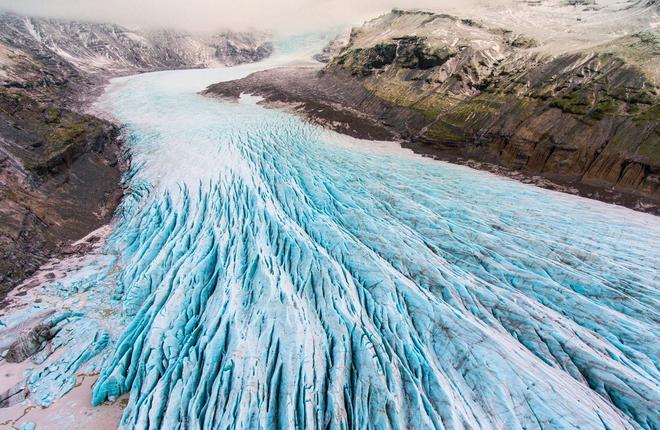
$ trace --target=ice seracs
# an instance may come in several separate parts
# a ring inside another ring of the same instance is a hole
[[[84,347],[72,341],[78,330],[72,320],[64,369],[76,368],[83,354],[100,374],[92,393],[96,405],[130,394],[120,428],[217,428],[540,429],[544,428],[653,429],[659,422],[657,307],[660,222],[654,217],[614,206],[540,189],[470,169],[395,153],[379,154],[354,148],[370,142],[335,143],[337,136],[287,113],[263,109],[248,97],[238,104],[222,103],[196,94],[209,83],[239,77],[268,64],[223,70],[164,72],[115,81],[101,104],[125,124],[135,162],[128,179],[134,191],[123,205],[105,257],[88,280],[79,285],[69,279],[59,282],[69,298],[86,297],[72,306],[108,333],[108,337],[85,338]],[[46,379],[38,368],[31,383],[59,381],[55,372]]]

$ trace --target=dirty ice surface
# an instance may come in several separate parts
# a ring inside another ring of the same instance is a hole
[[[290,62],[296,56],[290,52],[258,64],[215,70],[168,71],[114,80],[98,107],[124,124],[133,166],[125,179],[130,188],[103,251],[77,265],[78,269],[20,296],[0,320],[0,348],[9,345],[26,328],[42,323],[53,333],[13,383],[2,382],[2,391],[22,387],[23,402],[47,407],[75,387],[80,373],[98,376],[90,399],[96,406],[119,399],[126,404],[119,427],[129,429],[224,428],[385,429],[540,429],[656,429],[659,425],[660,218],[618,207],[537,188],[474,170],[417,157],[391,143],[359,141],[321,129],[288,113],[260,107],[254,97],[244,96],[239,103],[226,103],[196,94],[211,83],[241,77],[253,71]]]

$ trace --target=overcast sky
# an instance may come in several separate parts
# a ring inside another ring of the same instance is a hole
[[[222,28],[245,29],[253,28],[280,31],[296,31],[359,24],[367,19],[389,10],[393,7],[447,9],[459,5],[466,6],[466,0],[261,0],[0,0],[0,9],[32,15],[114,22],[130,26],[175,27],[202,31],[217,30]]]

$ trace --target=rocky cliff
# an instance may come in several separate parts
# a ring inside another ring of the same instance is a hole
[[[152,70],[228,65],[259,60],[269,55],[273,48],[263,35],[227,32],[204,36],[172,31],[132,31],[116,25],[29,18],[12,14],[0,15],[0,300],[7,291],[33,271],[54,252],[65,249],[68,242],[79,239],[96,228],[108,222],[121,195],[120,180],[122,163],[116,125],[82,112],[109,77]]]
[[[502,22],[487,14],[483,21],[424,11],[395,10],[353,30],[345,47],[333,57],[321,72],[298,71],[295,88],[287,84],[281,71],[214,86],[209,91],[226,95],[238,92],[252,92],[264,95],[271,100],[320,104],[326,103],[326,112],[341,106],[345,114],[353,117],[352,122],[375,121],[399,136],[416,151],[452,161],[487,163],[537,178],[537,182],[558,184],[562,189],[656,213],[660,202],[660,139],[658,93],[660,39],[653,26],[637,21],[621,25],[619,35],[605,36],[591,30],[580,45],[568,44],[560,50],[564,36],[513,31],[517,26],[499,27]],[[599,11],[602,21],[657,15],[656,2],[627,2],[627,9]],[[594,17],[592,8],[575,4],[574,28],[579,28],[579,17]],[[342,131],[353,128],[344,124],[334,126]],[[323,109],[306,109],[310,116]],[[337,124],[335,113],[326,123]],[[309,93],[302,94],[301,87],[309,87]]]
[[[653,74],[638,66],[660,52],[659,38],[652,32],[639,32],[588,50],[550,56],[536,50],[538,42],[528,37],[504,30],[488,28],[476,22],[442,15],[397,11],[354,32],[348,47],[330,63],[327,73],[347,73],[377,96],[390,103],[419,112],[424,119],[401,127],[401,133],[413,140],[418,147],[448,158],[458,157],[490,162],[534,175],[541,175],[558,182],[597,188],[618,193],[658,198],[660,191],[660,162],[658,84]],[[417,35],[390,35],[386,38],[374,37],[374,30],[382,26],[407,28],[401,21],[419,22]],[[429,27],[442,29],[446,34],[435,38],[423,31]],[[637,64],[626,57],[638,58]]]
[[[121,173],[117,130],[113,124],[89,115],[81,114],[33,99],[26,95],[0,87],[0,298],[10,288],[41,265],[56,249],[64,247],[68,241],[79,239],[109,220],[122,193],[119,185]]]

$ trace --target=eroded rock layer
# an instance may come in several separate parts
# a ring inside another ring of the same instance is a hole
[[[395,10],[354,30],[345,46],[318,75],[307,71],[271,71],[233,83],[224,83],[210,87],[207,93],[233,97],[242,92],[266,96],[267,100],[301,104],[305,113],[336,129],[365,137],[373,136],[373,125],[378,124],[401,136],[414,151],[453,161],[479,161],[544,178],[587,196],[657,213],[660,207],[660,138],[657,59],[660,48],[657,32],[650,26],[630,35],[566,52],[553,51],[529,36],[468,19],[428,12]],[[657,12],[654,5],[634,5],[652,15]]]

